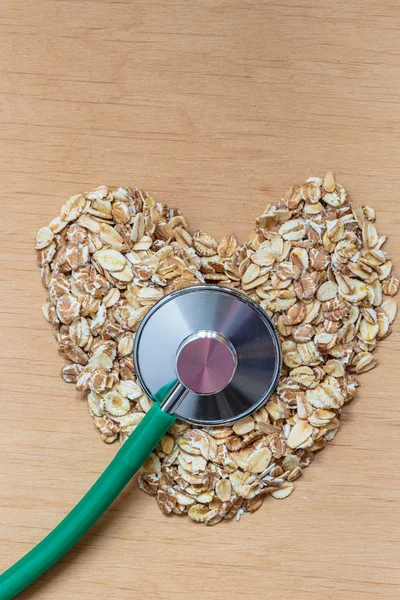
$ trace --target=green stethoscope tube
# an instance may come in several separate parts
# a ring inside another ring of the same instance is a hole
[[[157,402],[152,407],[118,452],[113,460],[81,500],[50,534],[0,577],[0,600],[10,600],[34,581],[69,551],[96,522],[117,497],[159,442],[163,436],[174,422],[176,417],[163,411]],[[159,400],[171,386],[167,385],[157,395]]]

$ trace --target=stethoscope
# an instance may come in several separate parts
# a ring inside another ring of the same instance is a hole
[[[166,296],[151,308],[141,323],[135,336],[134,361],[137,377],[145,392],[154,400],[154,404],[118,452],[113,460],[83,498],[50,534],[0,577],[0,600],[9,600],[29,585],[62,557],[89,530],[116,498],[156,446],[177,418],[190,423],[206,426],[222,425],[236,421],[254,412],[269,398],[277,383],[281,367],[281,356],[278,336],[271,321],[259,307],[245,296],[231,289],[214,286],[197,286],[184,289]]]

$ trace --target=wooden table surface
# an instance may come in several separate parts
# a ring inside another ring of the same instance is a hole
[[[45,298],[34,256],[33,242],[35,230],[55,217],[67,196],[104,184],[141,186],[157,193],[159,200],[182,207],[192,229],[201,226],[217,236],[234,231],[242,241],[266,203],[277,200],[289,185],[332,168],[356,202],[371,204],[377,211],[379,231],[390,236],[386,247],[400,271],[399,205],[400,101],[400,5],[394,0],[201,1],[2,0],[0,11],[0,166],[1,170],[0,421],[0,569],[5,569],[45,535],[80,498],[116,452],[117,446],[104,446],[93,426],[83,397],[59,378],[63,362],[40,308]],[[357,399],[345,409],[343,425],[335,441],[319,456],[298,483],[295,493],[285,501],[268,500],[256,514],[212,528],[197,525],[184,518],[162,516],[155,503],[132,483],[89,535],[63,560],[20,597],[27,599],[100,599],[137,600],[277,598],[287,600],[395,598],[400,593],[399,562],[399,360],[400,326],[378,349],[379,367],[363,376]]]

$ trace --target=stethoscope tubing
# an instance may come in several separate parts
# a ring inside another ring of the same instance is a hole
[[[66,554],[91,528],[114,501],[157,445],[176,419],[175,415],[163,411],[159,403],[155,402],[149,411],[120,449],[109,465],[85,495],[64,519],[60,522],[58,526],[27,554],[0,576],[0,600],[10,600],[32,583]]]

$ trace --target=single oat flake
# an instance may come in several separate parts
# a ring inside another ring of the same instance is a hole
[[[378,235],[373,208],[352,204],[344,187],[336,183],[331,171],[324,178],[312,177],[305,184],[292,186],[278,203],[267,205],[247,243],[240,245],[234,235],[225,236],[220,242],[201,230],[190,234],[185,218],[178,209],[168,208],[140,189],[99,187],[92,192],[71,197],[61,209],[60,215],[38,231],[35,245],[43,283],[49,294],[42,313],[52,326],[61,353],[69,362],[62,370],[63,379],[87,394],[89,412],[104,442],[125,441],[152,405],[136,380],[132,351],[136,331],[147,310],[168,293],[193,285],[208,283],[241,290],[271,317],[280,335],[284,364],[277,389],[261,409],[231,425],[199,428],[177,420],[142,467],[138,478],[140,489],[154,496],[164,514],[187,514],[193,521],[210,525],[258,510],[267,496],[282,500],[292,493],[296,480],[338,431],[342,407],[354,397],[358,383],[356,376],[377,366],[373,353],[378,342],[389,335],[398,309],[394,298],[400,283],[384,247],[387,237]]]

